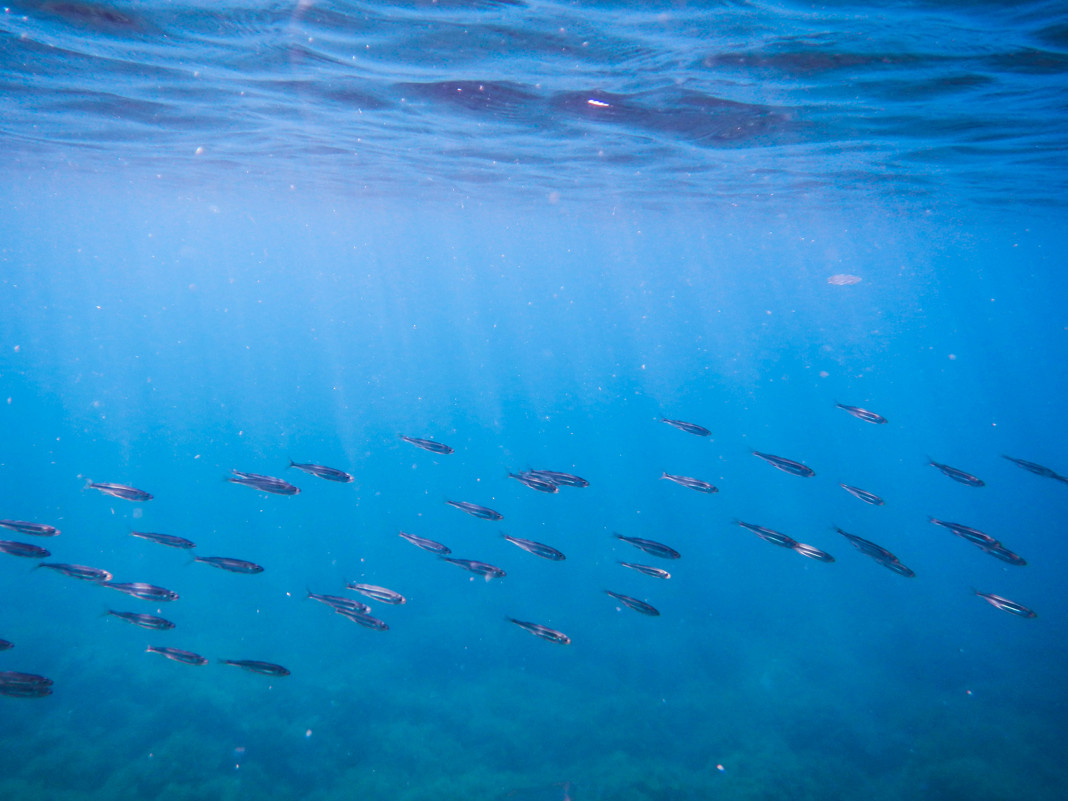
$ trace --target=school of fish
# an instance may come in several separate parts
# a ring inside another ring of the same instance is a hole
[[[141,582],[117,582],[109,570],[80,564],[38,561],[37,566],[61,575],[118,591],[129,597],[159,603],[179,600],[177,591]],[[424,551],[488,581],[507,576],[503,568],[481,561],[453,556],[449,545],[401,530],[399,536]],[[1026,566],[1026,560],[1002,544],[997,538],[971,526],[930,517],[930,522],[975,545],[984,553],[1013,566]],[[307,597],[331,608],[337,614],[370,630],[388,632],[389,624],[375,615],[370,605],[350,597],[307,591]],[[529,469],[507,475],[535,491],[554,495],[563,487],[580,489],[590,486],[586,478],[562,471]],[[0,671],[0,695],[23,698],[41,698],[53,694],[53,681],[44,676],[16,671]],[[757,523],[736,520],[735,524],[765,541],[822,563],[836,563],[834,555]],[[916,576],[893,552],[859,535],[834,528],[862,554],[895,573],[909,579]],[[295,496],[301,489],[285,480],[268,475],[233,470],[225,480],[269,494]],[[657,559],[680,560],[681,553],[663,542],[613,532],[613,538]],[[192,561],[236,574],[254,575],[265,571],[263,566],[233,556],[195,556]],[[150,631],[170,632],[176,624],[158,615],[109,609],[104,614]],[[394,589],[358,582],[347,582],[346,589],[383,605],[401,606],[408,600]],[[139,488],[111,482],[88,482],[86,488],[138,504],[150,501],[155,496]],[[565,553],[550,545],[502,533],[503,539],[536,558],[557,562],[566,560]],[[0,526],[22,536],[55,538],[61,534],[52,524],[0,518]],[[291,671],[281,665],[257,659],[219,659],[220,663],[274,678],[289,676]],[[545,624],[507,617],[506,621],[549,643],[571,645],[570,636]],[[813,478],[817,473],[803,462],[754,450],[753,455],[787,474],[803,478]],[[1023,618],[1034,619],[1038,615],[1026,605],[993,593],[972,589],[973,594],[998,609]],[[335,467],[289,461],[289,467],[328,481],[350,484],[354,476]],[[0,540],[0,553],[39,561],[52,555],[45,547],[16,540]],[[660,617],[660,611],[648,601],[605,588],[604,592],[620,609],[627,608],[647,617]],[[150,645],[146,651],[189,666],[206,666],[208,658],[174,646]],[[189,550],[197,547],[193,541],[171,534],[131,531],[131,536],[171,548]],[[467,501],[447,499],[445,503],[477,519],[496,522],[505,518],[499,511]],[[928,464],[949,478],[968,487],[983,488],[986,482],[964,470],[928,459]],[[718,488],[704,479],[663,472],[660,478],[707,495],[718,493]],[[1048,467],[1019,458],[1004,456],[1009,462],[1038,476],[1068,483],[1068,479]],[[454,454],[454,447],[429,439],[400,435],[402,441],[439,456]],[[617,561],[618,565],[649,577],[665,580],[672,578],[668,570],[637,562]],[[664,418],[660,421],[682,432],[701,437],[711,436],[711,430],[693,422]],[[835,405],[861,421],[880,425],[888,423],[884,416],[858,406]],[[840,482],[842,488],[862,502],[876,506],[886,505],[880,495]],[[16,643],[0,638],[0,651],[13,650]]]

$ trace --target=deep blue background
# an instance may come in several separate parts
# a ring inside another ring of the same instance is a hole
[[[1064,173],[1048,159],[1064,133],[1052,88],[1064,75],[1065,28],[1043,3],[1014,12],[933,3],[887,11],[678,4],[655,9],[491,4],[327,6],[218,11],[215,29],[190,8],[139,10],[36,3],[6,15],[0,247],[0,516],[58,525],[51,561],[87,564],[178,590],[180,601],[154,606],[0,554],[0,637],[16,642],[0,666],[53,677],[52,697],[0,699],[0,798],[609,799],[1060,799],[1064,796],[1066,484],[1029,474],[1000,457],[1006,453],[1066,472],[1065,286]],[[370,632],[303,598],[308,590],[339,594],[352,579],[385,585],[408,596],[406,606],[375,605],[390,631]],[[199,554],[246,558],[266,566],[263,575],[235,575],[190,562],[190,555],[128,536],[132,528],[192,538]],[[486,583],[403,541],[401,529],[449,544],[455,555],[501,565],[508,577]],[[1030,562],[1013,568],[927,521],[929,515],[982,528]],[[592,484],[548,497],[507,477],[531,466],[576,472]],[[513,82],[494,102],[455,105],[450,85],[481,71]],[[297,497],[268,496],[224,481],[231,468],[284,476],[303,489]],[[835,555],[827,565],[769,545],[733,523],[766,525]],[[918,574],[906,580],[855,551],[834,526],[885,545]],[[664,541],[683,553],[679,562],[657,561],[612,538],[612,532]],[[155,634],[103,615],[109,609],[162,613],[178,627]],[[84,489],[87,480],[130,483],[156,495],[139,505]],[[503,532],[548,543],[568,554],[561,564],[537,559],[500,539]],[[217,664],[219,658],[279,661],[293,674],[276,680]],[[356,476],[345,486],[286,469],[290,459],[332,465]],[[1036,621],[1011,616],[974,597],[972,589],[1004,595],[1037,610]],[[751,456],[754,449],[805,461],[817,476],[794,478]],[[195,668],[143,653],[148,644],[192,649],[213,661]],[[504,617],[549,624],[573,638],[566,648],[529,636]],[[505,514],[500,524],[476,520],[444,504],[446,498],[485,504]],[[658,479],[663,471],[710,480],[721,491],[707,496]],[[659,619],[619,608],[604,588],[654,603]],[[399,441],[400,433],[448,442],[456,453],[439,457]],[[981,490],[948,480],[928,458],[983,477]],[[834,408],[836,402],[871,408],[890,420],[875,427]],[[618,559],[668,567],[666,583],[618,567]],[[671,84],[760,109],[706,107]],[[700,439],[658,422],[662,416],[698,422],[713,432]],[[840,490],[839,481],[880,494],[887,506],[868,506]],[[355,133],[375,143],[370,164],[345,155]],[[352,75],[338,53],[377,43]],[[725,118],[753,138],[713,137]],[[841,272],[863,279],[850,287],[826,282]],[[379,102],[352,111],[356,89]]]

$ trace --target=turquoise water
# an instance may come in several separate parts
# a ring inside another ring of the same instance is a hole
[[[1065,420],[1065,84],[1068,18],[1058,4],[533,3],[459,2],[12,4],[0,15],[0,434],[0,518],[56,525],[51,539],[0,529],[0,538],[47,547],[52,562],[88,565],[179,592],[172,603],[144,601],[0,554],[0,669],[48,676],[50,696],[0,698],[0,799],[598,799],[1062,799],[1066,791],[1064,540],[1068,485],[1014,466],[1003,454],[1068,472]],[[128,532],[159,531],[195,541],[194,555],[250,559],[263,574],[225,573]],[[309,590],[366,600],[390,630],[368,630],[305,598]],[[508,572],[487,582],[399,538],[405,530]],[[1012,566],[927,520],[932,517],[979,528],[1028,561]],[[578,473],[591,485],[541,494],[508,476],[535,467]],[[833,555],[827,564],[763,541],[734,522],[758,523]],[[227,483],[233,469],[282,477],[302,490],[289,498]],[[885,547],[917,574],[907,579],[857,551],[835,526]],[[106,614],[109,609],[163,615],[175,629],[148,632]],[[387,606],[344,589],[347,581],[385,585],[408,599]],[[85,488],[88,481],[130,484],[155,496],[140,504]],[[502,533],[553,545],[567,560],[543,561],[505,541]],[[615,533],[669,544],[682,558],[656,559],[613,537]],[[328,465],[353,474],[347,485],[289,469],[290,460]],[[270,678],[223,664],[225,658],[283,664],[292,675]],[[816,475],[791,476],[752,456],[754,450],[804,462]],[[211,660],[196,667],[144,652],[148,645],[187,649]],[[1004,596],[1037,612],[1032,620],[986,604],[974,591]],[[499,523],[468,517],[444,501],[469,501],[501,512]],[[530,636],[507,617],[565,632],[567,646]],[[981,477],[983,488],[955,482],[928,464],[933,459]],[[661,615],[644,616],[604,595],[606,589],[651,603]],[[873,426],[835,407],[838,402],[877,411],[889,422]],[[709,495],[660,479],[664,472],[714,483]],[[400,434],[448,443],[447,456],[412,447]],[[670,569],[668,581],[626,570],[619,560]],[[876,493],[886,505],[862,504],[840,482]],[[709,428],[704,438],[662,424],[664,417]]]

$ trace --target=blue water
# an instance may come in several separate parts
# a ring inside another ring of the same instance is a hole
[[[41,674],[55,682],[45,698],[0,697],[0,799],[291,799],[603,801],[898,798],[1051,801],[1068,796],[1065,584],[1068,484],[1019,469],[1004,454],[1068,472],[1065,369],[1068,15],[1060,3],[431,2],[95,5],[55,1],[9,4],[0,19],[0,515],[59,527],[59,537],[0,536],[47,547],[54,562],[88,565],[179,592],[173,604],[139,600],[0,554],[0,670]],[[308,591],[349,596],[347,581],[384,585],[406,595],[404,606],[368,601],[390,630],[368,630],[305,598]],[[244,576],[193,563],[190,554],[129,536],[130,530],[166,532],[196,541],[195,555],[251,559],[266,570]],[[403,541],[406,530],[508,571],[487,582]],[[1028,561],[1014,567],[928,521],[929,516],[980,528]],[[539,494],[507,476],[534,467],[580,474],[591,486]],[[761,524],[834,555],[827,564],[762,541],[734,521]],[[904,578],[853,548],[835,526],[887,547],[917,575]],[[233,469],[284,477],[302,490],[291,498],[226,482]],[[131,484],[156,496],[140,504],[86,489],[88,480]],[[503,533],[547,543],[567,554],[563,563],[538,559],[501,539]],[[105,614],[109,609],[160,614],[177,627],[149,632]],[[644,555],[612,533],[658,540],[682,552],[677,562]],[[355,481],[334,484],[287,467],[291,459],[344,469]],[[220,664],[222,658],[281,663],[292,675],[272,678]],[[752,456],[754,450],[802,461],[816,476],[793,477]],[[144,651],[148,645],[189,649],[211,660],[192,667]],[[548,643],[507,622],[508,616],[565,632],[571,644]],[[1030,620],[986,604],[974,590],[1010,598],[1038,613]],[[475,520],[444,501],[470,501],[502,512],[500,523]],[[705,495],[659,478],[665,472],[711,481],[720,491]],[[643,616],[604,595],[606,588],[653,604],[661,616]],[[400,441],[399,434],[444,441],[456,452],[439,456]],[[944,477],[930,459],[983,478],[980,489]],[[621,559],[670,569],[666,582],[619,567]],[[871,408],[890,422],[872,426],[834,404]],[[662,424],[664,416],[707,426],[707,439]],[[876,492],[886,505],[864,505],[838,483]]]

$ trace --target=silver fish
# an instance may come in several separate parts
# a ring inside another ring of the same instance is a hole
[[[307,598],[318,601],[335,609],[346,609],[363,614],[370,614],[372,610],[370,606],[361,602],[351,599],[339,596],[312,593],[309,589]]]
[[[349,582],[346,587],[373,599],[384,603],[396,605],[401,605],[406,603],[406,598],[401,594],[389,589],[379,586],[361,583]]]
[[[471,515],[480,519],[495,521],[503,519],[503,515],[492,509],[467,502],[460,502],[447,500],[446,503]]]
[[[31,558],[46,558],[51,555],[49,551],[41,547],[35,545],[13,541],[0,540],[0,552],[15,556]]]
[[[766,541],[784,547],[794,549],[799,543],[789,536],[777,531],[761,526],[741,521],[735,521],[736,524],[754,533]]]
[[[983,546],[982,549],[992,556],[1015,566],[1027,566],[1027,561],[1004,546],[999,543],[997,545],[991,546]]]
[[[170,647],[154,646],[148,646],[145,652],[156,653],[161,655],[171,660],[191,665],[200,666],[208,663],[208,659],[200,655],[190,651]]]
[[[618,534],[613,534],[618,539],[628,543],[650,554],[661,558],[670,559],[679,559],[681,554],[668,546],[661,543],[643,538],[625,536]]]
[[[514,537],[507,534],[502,534],[503,538],[509,542],[532,554],[548,560],[557,561],[562,561],[566,559],[564,554],[558,550],[547,545],[530,540]]]
[[[233,660],[225,659],[221,661],[225,664],[239,667],[254,673],[276,677],[290,676],[290,671],[283,666],[272,663],[256,660]]]
[[[328,480],[341,483],[350,483],[354,480],[353,476],[348,473],[338,469],[316,464],[306,464],[296,463],[290,460],[289,467],[298,469],[309,474]]]
[[[869,504],[880,506],[884,505],[885,501],[880,497],[870,492],[840,482],[840,486],[855,497]]]
[[[399,536],[420,548],[439,555],[447,555],[451,553],[451,549],[443,544],[429,539],[401,531]]]
[[[663,579],[670,579],[671,575],[668,571],[658,568],[642,564],[619,561],[620,565],[634,570],[642,574]]]
[[[299,488],[282,479],[265,475],[232,470],[233,475],[226,478],[229,482],[251,487],[258,490],[274,494],[291,496],[301,493]]]
[[[661,418],[661,421],[682,431],[699,436],[710,436],[711,430],[697,424],[665,418]]]
[[[173,601],[178,600],[179,596],[177,592],[151,584],[140,582],[118,583],[108,582],[104,586],[143,600],[158,601]]]
[[[0,521],[0,526],[17,532],[24,535],[45,536],[51,537],[59,535],[60,531],[56,528],[50,525],[8,519],[4,519]]]
[[[929,460],[929,465],[934,466],[945,475],[950,478],[971,487],[981,487],[985,486],[985,482],[975,476],[956,468]]]
[[[882,547],[861,537],[849,533],[837,527],[836,531],[847,538],[860,552],[865,554],[889,569],[899,574],[910,578],[915,576],[914,571],[903,565],[893,553]]]
[[[972,590],[978,597],[982,598],[997,608],[1015,615],[1026,618],[1036,618],[1037,614],[1032,610],[1020,604],[1000,596]]]
[[[528,471],[517,474],[509,472],[508,476],[516,479],[528,487],[544,493],[557,493],[559,489],[558,485],[553,481],[534,475]]]
[[[365,627],[380,631],[385,631],[390,628],[385,622],[370,614],[339,607],[335,609],[335,612]]]
[[[626,606],[642,614],[649,616],[659,616],[660,612],[653,606],[645,602],[635,598],[605,589],[605,593]]]
[[[70,577],[96,583],[103,583],[110,582],[112,578],[112,574],[105,570],[81,565],[57,563],[42,563],[37,564],[37,567],[44,567],[52,569]]]
[[[968,526],[962,524],[944,521],[931,517],[928,520],[933,524],[946,528],[956,535],[969,541],[981,547],[993,547],[999,544],[995,538],[983,532]]]
[[[112,496],[132,501],[143,502],[153,499],[153,495],[145,491],[130,486],[105,482],[88,482],[87,487],[92,488]]]
[[[1040,464],[1025,460],[1003,455],[1004,458],[1012,462],[1022,468],[1037,475],[1062,481],[1068,484],[1068,479],[1049,468]],[[1,526],[4,521],[0,521]]]
[[[190,549],[195,547],[195,543],[187,539],[173,535],[159,533],[131,531],[132,536],[161,544],[170,547],[182,549]]]
[[[528,474],[544,479],[560,486],[569,486],[579,488],[584,488],[589,486],[589,482],[585,479],[576,475],[562,472],[547,470],[528,470]]]
[[[844,410],[858,419],[875,424],[886,424],[888,419],[874,412],[862,408],[836,403],[836,407]]]
[[[554,643],[567,645],[571,643],[571,639],[566,634],[539,624],[522,621],[507,616],[507,620],[522,628],[532,634],[540,638]]]
[[[811,477],[815,475],[814,470],[799,462],[773,455],[760,452],[752,451],[754,455],[766,461],[782,471],[801,477]]]
[[[718,493],[718,488],[707,482],[696,478],[678,475],[674,475],[663,472],[660,478],[669,480],[682,486],[705,493]]]
[[[447,556],[441,556],[442,560],[458,566],[473,573],[484,576],[487,580],[491,578],[500,578],[506,575],[505,570],[486,563],[474,560],[460,559]]]
[[[107,614],[136,625],[142,628],[154,630],[169,630],[175,628],[174,623],[161,617],[146,614],[108,610]]]
[[[454,449],[447,445],[432,440],[407,436],[403,435],[399,435],[402,440],[425,450],[442,455],[448,455],[453,453]]]
[[[206,557],[196,556],[193,561],[210,565],[217,568],[232,572],[246,574],[255,574],[263,572],[264,568],[257,564],[247,561],[239,559],[224,557]]]

